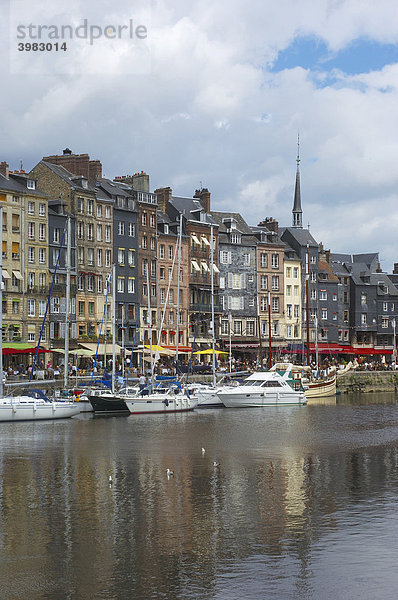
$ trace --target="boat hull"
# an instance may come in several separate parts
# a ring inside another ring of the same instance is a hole
[[[44,420],[49,420],[69,418],[80,413],[80,408],[75,402],[47,402],[31,399],[33,398],[20,399],[16,398],[11,400],[6,399],[0,402],[0,422]]]
[[[327,397],[336,395],[336,378],[335,376],[327,380],[318,382],[311,382],[308,388],[305,392],[306,399],[316,398]]]
[[[293,405],[301,405],[306,404],[307,400],[305,396],[304,392],[299,392],[271,391],[267,391],[265,392],[260,390],[251,392],[246,389],[243,391],[235,390],[219,392],[219,396],[224,405],[229,408],[238,408],[261,407],[270,406]]]
[[[110,396],[98,395],[88,395],[88,398],[91,404],[94,414],[103,414],[126,415],[126,416],[130,414],[130,412],[124,400],[118,396],[108,395]]]
[[[223,408],[224,405],[218,396],[217,392],[221,388],[206,388],[204,385],[202,388],[200,387],[195,388],[195,395],[198,399],[197,408]]]
[[[125,401],[130,414],[145,414],[160,413],[183,412],[191,411],[197,407],[198,401],[197,397],[169,396],[165,397],[163,394],[157,395],[156,394],[149,396],[131,398]]]

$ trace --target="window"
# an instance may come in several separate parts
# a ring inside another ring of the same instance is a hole
[[[151,250],[155,250],[156,244],[156,238],[152,236],[151,235],[150,242],[150,248]]]
[[[159,257],[160,259],[164,259],[165,257],[165,248],[164,244],[161,244],[159,247]]]
[[[133,223],[129,223],[128,226],[128,234],[130,237],[134,237],[135,235],[135,224]]]
[[[160,303],[163,304],[164,304],[165,300],[165,290],[166,289],[162,288],[160,290]]]
[[[110,225],[106,225],[105,228],[105,242],[110,242],[111,240],[111,227]]]
[[[242,297],[229,297],[228,300],[229,308],[232,310],[243,310],[244,308],[244,298]]]
[[[279,255],[277,254],[272,254],[271,261],[272,268],[279,268]]]
[[[82,222],[78,222],[77,225],[77,235],[79,239],[84,239],[84,226]]]
[[[102,240],[102,225],[97,225],[97,241],[101,242]]]
[[[228,335],[229,333],[229,321],[224,319],[221,322],[221,334],[224,335]]]
[[[97,249],[97,265],[98,267],[102,267],[102,249]]]
[[[277,297],[273,297],[272,300],[272,312],[279,312],[279,298]]]
[[[311,289],[310,292],[310,297],[312,300],[316,300],[317,294],[316,290],[315,289]]]
[[[299,318],[299,305],[295,304],[294,307],[294,318]]]
[[[272,290],[274,291],[278,291],[279,289],[279,276],[272,276]]]
[[[323,320],[327,320],[328,317],[328,313],[327,309],[323,308],[322,307],[321,314],[321,319]]]
[[[147,213],[145,212],[143,212],[141,216],[141,222],[142,226],[146,226],[147,224]]]
[[[95,305],[94,302],[90,301],[89,303],[88,301],[88,312],[89,316],[93,316],[95,312],[94,307],[95,309]]]
[[[229,251],[220,251],[220,263],[223,264],[231,264],[232,260],[231,252]]]
[[[172,260],[173,258],[173,246],[169,245],[168,248],[168,254],[169,260]]]
[[[119,276],[117,279],[117,290],[119,293],[123,293],[125,288],[125,278]]]
[[[78,304],[78,315],[80,316],[84,316],[85,314],[85,302],[83,301],[79,301]]]
[[[238,320],[234,320],[233,327],[234,336],[235,335],[241,335],[242,333],[242,321]]]
[[[87,201],[87,214],[91,216],[92,216],[94,211],[93,210],[94,204],[93,200],[89,199]]]
[[[260,265],[262,268],[266,268],[267,266],[268,261],[267,260],[267,254],[265,253],[261,253],[260,256]]]
[[[128,280],[128,293],[134,293],[135,289],[135,279],[131,277],[129,277]]]
[[[292,268],[290,267],[286,267],[286,277],[291,278],[291,274]]]
[[[244,266],[250,266],[251,259],[250,254],[251,253],[244,253],[243,256],[243,262]]]
[[[320,290],[319,295],[319,300],[327,300],[327,291],[325,290]]]
[[[125,249],[123,248],[119,248],[118,251],[118,264],[120,265],[124,265],[125,263]]]
[[[45,214],[45,204],[41,203],[39,205],[39,216],[45,216],[46,212]]]
[[[83,198],[79,197],[78,200],[78,213],[83,214],[84,210],[84,202]]]
[[[28,238],[29,240],[33,240],[35,237],[35,224],[32,222],[28,222]]]
[[[316,256],[314,255],[313,254],[310,258],[310,263],[312,264],[316,264],[317,260]]]
[[[147,249],[147,237],[144,235],[142,238],[142,249]]]
[[[36,184],[35,180],[29,179],[27,181],[27,188],[30,189],[34,189],[36,188]]]
[[[299,286],[294,286],[294,296],[298,297],[299,295]]]
[[[155,219],[155,214],[153,213],[151,214],[150,215],[150,227],[153,227],[154,228],[156,224]]]
[[[253,336],[255,333],[255,322],[253,321],[247,321],[246,326],[246,334],[249,336]]]
[[[287,325],[286,332],[286,337],[288,338],[292,338],[292,327],[291,325]]]
[[[286,288],[286,296],[291,296],[292,285],[291,287],[291,285],[287,285]]]
[[[45,249],[43,248],[39,248],[39,262],[40,264],[44,264],[45,262]]]
[[[310,281],[312,282],[316,282],[317,280],[316,273],[312,271],[311,270],[310,277]]]
[[[118,235],[125,235],[125,223],[123,221],[119,221],[118,224]]]
[[[128,252],[128,263],[131,267],[135,266],[135,253],[133,249],[129,249]]]
[[[172,325],[174,324],[174,311],[169,311],[169,324]]]
[[[263,290],[267,290],[267,276],[265,275],[261,275],[260,280],[260,289]]]
[[[362,313],[361,316],[361,323],[362,325],[366,325],[367,323],[367,315],[366,313]]]
[[[240,274],[233,273],[228,275],[230,280],[229,283],[229,287],[233,289],[237,290],[241,289],[241,281]]]
[[[84,264],[84,248],[82,247],[78,247],[78,260],[79,264]]]
[[[278,336],[279,334],[279,321],[273,321],[271,325],[271,335]]]
[[[298,267],[294,267],[293,270],[293,276],[294,278],[298,278],[299,276],[299,269]]]
[[[291,318],[292,316],[292,306],[291,304],[287,304],[286,307],[286,313],[287,317]]]
[[[53,242],[55,243],[59,243],[60,241],[60,229],[58,228],[54,228],[53,233]]]
[[[105,218],[109,219],[111,216],[111,207],[109,206],[105,206]]]
[[[348,341],[349,337],[348,339],[348,332],[349,334],[348,330],[344,330],[344,341]]]
[[[105,265],[106,267],[110,267],[111,265],[111,250],[105,250]]]
[[[93,225],[94,224],[90,223],[88,224],[87,225],[87,238],[89,241],[93,241]]]
[[[79,275],[78,278],[78,290],[80,291],[84,291],[85,281],[85,276],[83,275]]]
[[[332,298],[333,301],[337,301],[337,293],[333,293]]]
[[[388,304],[387,302],[383,302],[383,310],[384,312],[388,311]]]
[[[260,305],[260,310],[263,311],[267,311],[268,305],[268,300],[266,296],[262,296],[261,298]]]
[[[56,314],[58,314],[60,311],[60,300],[58,297],[55,297],[51,298],[51,313]]]
[[[240,244],[241,242],[241,234],[237,233],[231,233],[230,235],[230,239],[232,244]]]
[[[365,293],[361,293],[361,305],[366,305],[367,303],[367,294]]]
[[[93,292],[94,290],[94,276],[90,275],[88,275],[87,278],[87,290]]]
[[[101,218],[102,216],[102,205],[98,204],[97,205],[96,213],[97,218]]]
[[[343,315],[343,320],[344,322],[348,322],[348,310],[344,310]],[[366,323],[366,318],[365,320]],[[366,317],[366,315],[364,316]]]
[[[43,223],[39,223],[39,240],[41,241],[45,241],[46,237],[45,232],[45,224]]]
[[[89,266],[93,266],[94,264],[94,249],[92,248],[88,248],[87,251],[87,262]]]
[[[225,278],[224,276],[220,276],[219,279],[219,285],[220,289],[225,289]]]
[[[103,291],[103,281],[101,276],[100,276],[98,277],[97,278],[97,293],[102,293]]]

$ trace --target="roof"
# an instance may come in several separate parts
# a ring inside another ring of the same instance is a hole
[[[64,181],[74,188],[84,191],[94,192],[95,188],[90,185],[89,181],[85,178],[81,176],[77,176],[71,173],[61,165],[57,165],[43,160],[39,164],[43,164]],[[81,184],[83,179],[87,181],[87,188],[84,188]]]
[[[323,260],[319,260],[318,262],[318,266],[319,272],[324,272],[328,274],[328,282],[333,282],[338,283],[339,279],[338,278],[334,273],[332,269],[330,264],[327,261]]]
[[[8,192],[15,192],[19,194],[23,194],[35,195],[43,197],[47,197],[47,195],[37,189],[33,189],[27,188],[27,178],[14,177],[11,173],[8,179],[0,173],[0,190]]]
[[[201,203],[198,199],[194,198],[189,198],[172,196],[170,204],[187,218],[187,220],[200,220],[195,218],[195,213],[199,212],[199,211],[205,214],[206,220],[202,223],[212,224],[216,225],[217,224],[210,214],[205,212],[203,207]]]
[[[318,248],[319,245],[314,238],[308,229],[304,229],[291,227],[279,227],[279,234],[280,238],[284,241],[284,236],[287,235],[288,237],[291,236],[297,241],[300,246],[305,246],[309,243],[309,246]]]

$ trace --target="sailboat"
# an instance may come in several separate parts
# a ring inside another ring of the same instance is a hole
[[[3,396],[3,378],[0,376],[0,422],[40,420],[51,420],[71,417],[79,413],[80,409],[78,404],[74,402],[64,401],[52,401],[46,397],[43,393],[37,390],[33,391],[27,391],[22,395],[14,396]],[[0,373],[2,376],[3,370],[2,339],[2,316],[0,310]],[[2,304],[2,257],[0,254],[0,307]],[[41,330],[38,343],[34,362],[31,373],[33,373],[36,358],[39,350],[42,332]],[[51,288],[42,327],[43,328],[50,300],[52,288]],[[0,207],[0,222],[2,222],[3,207]],[[0,247],[2,244],[2,231],[0,228]],[[58,266],[60,252],[59,250],[55,272]],[[70,228],[68,228],[68,243],[70,238]],[[63,243],[63,239],[59,249],[60,251]]]

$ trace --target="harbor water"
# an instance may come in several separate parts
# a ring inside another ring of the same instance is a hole
[[[196,599],[213,600],[310,599],[396,599],[398,586],[398,406],[395,394],[364,395],[310,402],[307,406],[206,410],[183,414],[100,417],[83,415],[62,421],[0,424],[0,600],[105,600]]]

